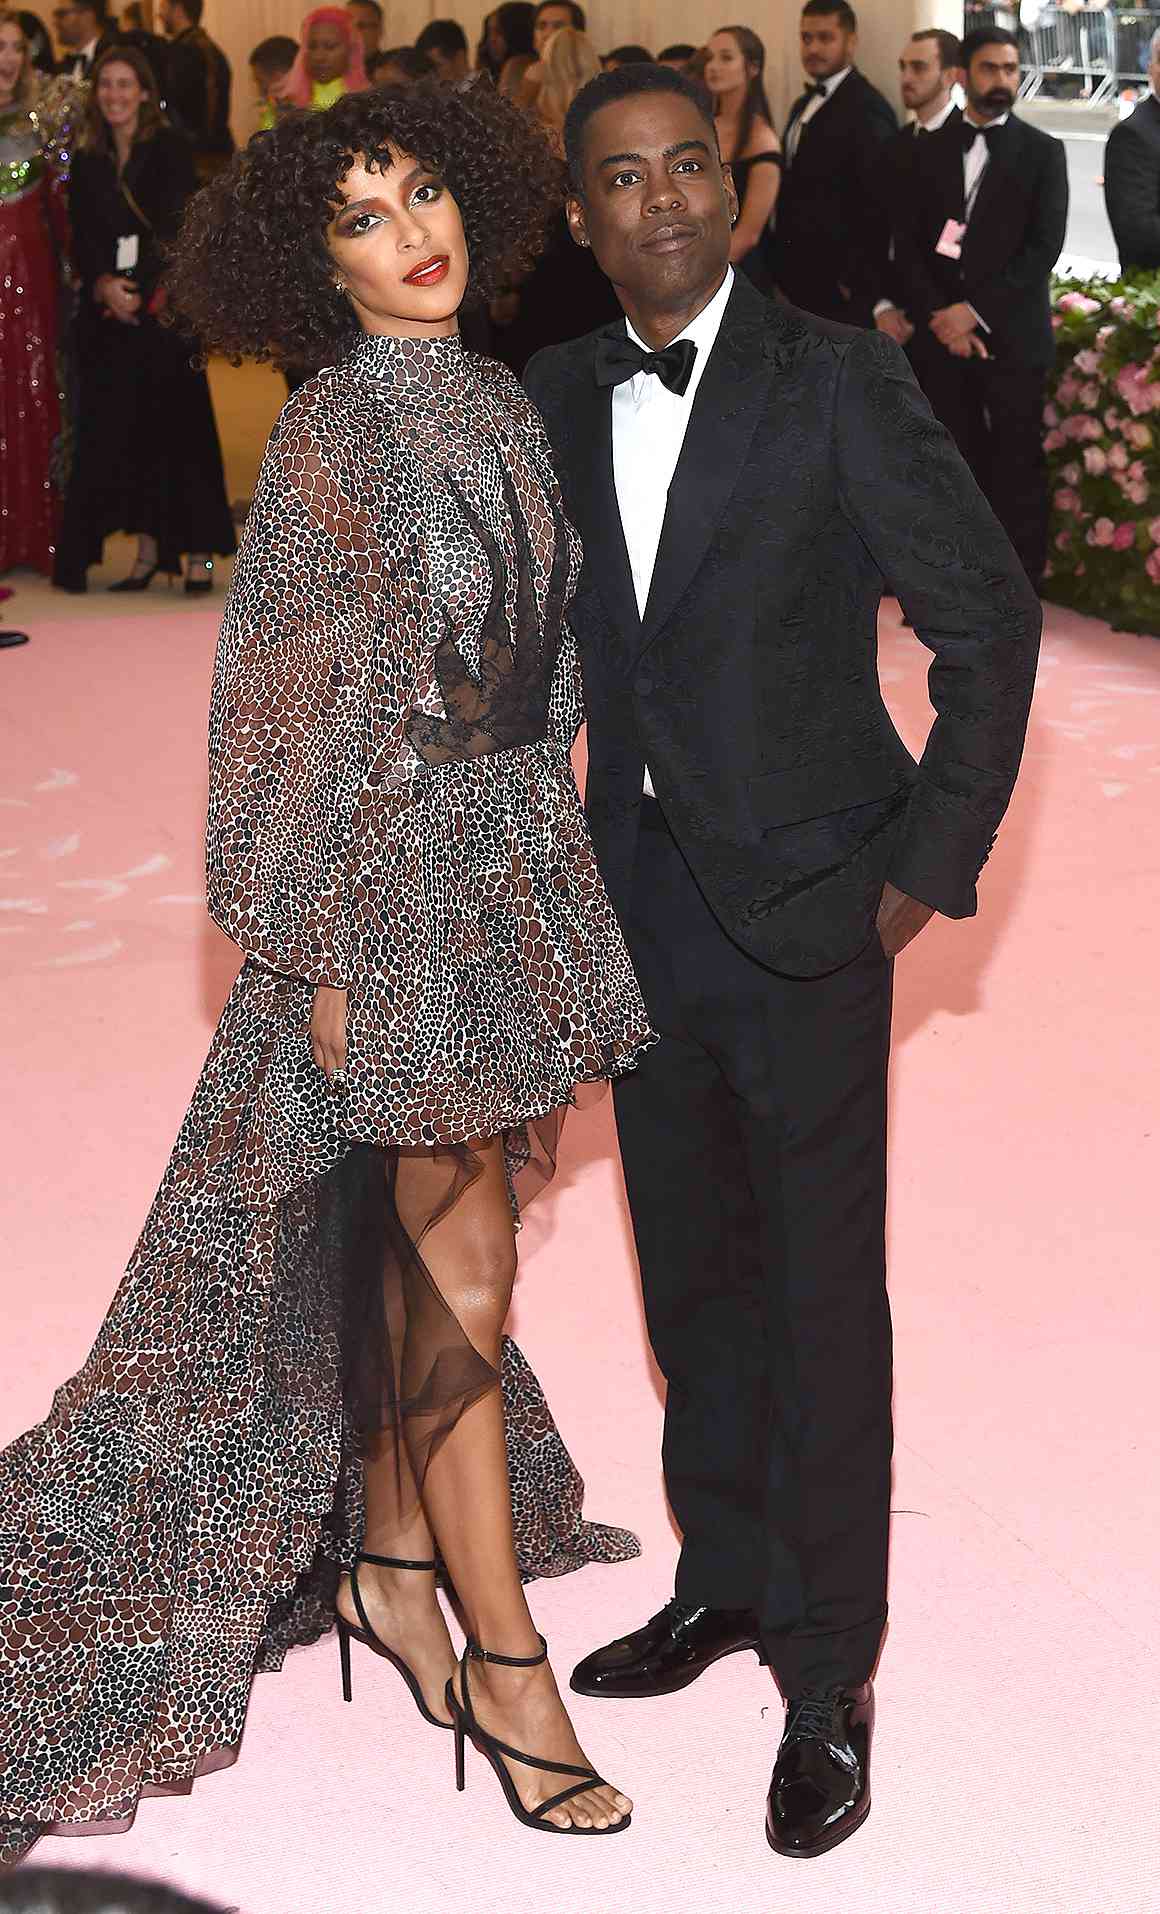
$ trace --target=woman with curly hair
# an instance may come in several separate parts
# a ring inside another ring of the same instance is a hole
[[[390,1660],[428,1724],[454,1733],[460,1786],[467,1738],[490,1760],[516,1817],[538,1831],[593,1835],[626,1829],[632,1805],[586,1763],[531,1619],[519,1576],[632,1552],[631,1537],[552,1528],[569,1462],[511,1344],[500,1347],[515,1271],[517,1203],[551,1174],[560,1116],[579,1086],[629,1069],[652,1033],[587,834],[569,759],[581,715],[575,655],[565,616],[580,562],[539,419],[506,369],[463,351],[456,322],[464,295],[484,298],[532,260],[559,190],[558,169],[538,131],[490,88],[419,88],[359,95],[259,134],[192,203],[171,275],[172,298],[210,350],[329,360],[285,405],[264,458],[221,634],[210,709],[209,910],[246,955],[146,1229],[87,1366],[57,1394],[50,1418],[0,1456],[0,1674],[7,1697],[0,1835],[11,1857],[42,1831],[124,1823],[142,1794],[179,1791],[236,1756],[252,1672],[337,1621],[346,1698],[354,1644]],[[460,1600],[469,1639],[458,1666],[436,1593],[437,1553]],[[508,1483],[504,1398],[520,1472],[542,1480]]]

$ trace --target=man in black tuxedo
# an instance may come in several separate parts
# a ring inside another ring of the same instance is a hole
[[[1105,203],[1118,250],[1121,270],[1127,277],[1134,270],[1155,271],[1160,269],[1160,60],[1160,30],[1153,35],[1149,50],[1149,91],[1136,105],[1131,115],[1112,129],[1106,144],[1104,170]]]
[[[53,12],[53,23],[62,54],[57,70],[59,74],[78,81],[88,79],[99,56],[117,43],[120,37],[111,26],[106,0],[65,0],[65,4],[58,5]]]
[[[891,1337],[884,1255],[886,1089],[893,959],[936,911],[966,917],[1019,763],[1037,655],[1040,609],[1006,540],[892,341],[769,303],[727,265],[736,194],[719,158],[709,97],[686,77],[659,66],[602,74],[578,94],[566,122],[572,232],[610,276],[628,320],[535,356],[526,385],[544,418],[587,557],[569,617],[580,647],[588,716],[587,808],[595,845],[661,1041],[616,1088],[616,1113],[651,1340],[668,1385],[664,1446],[667,1491],[683,1536],[674,1599],[656,1618],[580,1663],[572,1685],[586,1695],[653,1696],[684,1686],[721,1655],[750,1648],[772,1666],[789,1706],[768,1800],[767,1836],[779,1852],[816,1855],[854,1831],[867,1812],[873,1672],[885,1621],[891,1442]],[[885,574],[895,581],[934,660],[929,683],[937,721],[916,767],[880,700],[875,625]]]
[[[1020,79],[1017,39],[1002,28],[980,27],[966,37],[963,47],[967,104],[963,118],[934,135],[894,207],[893,248],[902,304],[916,331],[910,348],[917,375],[936,414],[950,430],[1012,542],[1037,589],[1046,563],[1048,508],[1043,419],[1047,373],[1054,360],[1049,278],[1063,245],[1069,205],[1064,143],[1018,119],[1013,112]]]
[[[889,234],[880,178],[883,150],[898,130],[894,112],[886,100],[856,68],[857,19],[847,0],[806,0],[800,27],[802,63],[810,83],[792,108],[783,137],[785,168],[777,206],[772,258],[775,283],[786,300],[817,315],[859,325],[871,325],[873,304],[881,292],[881,261],[886,256]]]
[[[925,138],[962,118],[952,92],[962,73],[962,48],[957,36],[944,29],[918,30],[909,37],[899,57],[900,91],[904,107],[915,115],[888,143],[884,151],[882,169],[886,199],[891,210],[909,194],[910,168],[922,164]],[[913,339],[914,328],[903,307],[893,264],[893,248],[890,244],[883,268],[883,293],[873,307],[874,325],[904,347]]]
[[[160,20],[169,38],[165,53],[165,94],[170,117],[192,143],[199,176],[204,181],[223,169],[234,149],[230,120],[232,74],[227,56],[203,29],[204,0],[160,0]]]

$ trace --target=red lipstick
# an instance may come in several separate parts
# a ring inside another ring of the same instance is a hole
[[[438,285],[446,277],[449,270],[449,257],[445,255],[435,255],[421,262],[405,276],[404,283],[420,287],[432,287]]]

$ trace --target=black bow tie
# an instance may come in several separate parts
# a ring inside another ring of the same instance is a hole
[[[985,140],[989,156],[994,153],[995,147],[1003,132],[1003,128],[999,126],[978,127],[964,120],[961,126],[961,134],[964,151],[971,152],[977,138],[981,137]]]
[[[595,379],[598,386],[616,386],[642,372],[657,376],[668,390],[682,397],[688,386],[697,352],[696,344],[689,338],[678,339],[659,352],[648,352],[615,326],[601,331],[596,338]]]
[[[805,86],[804,95],[805,99],[820,98],[825,99],[827,95],[827,84],[823,80]]]

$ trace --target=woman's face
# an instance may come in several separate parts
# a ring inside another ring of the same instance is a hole
[[[484,38],[489,54],[494,62],[501,63],[507,56],[507,43],[500,24],[498,13],[494,12],[487,16],[484,26]]]
[[[103,68],[97,82],[97,100],[99,109],[111,131],[135,129],[141,107],[148,96],[132,67],[114,59]]]
[[[324,84],[335,80],[346,74],[349,58],[349,42],[341,27],[327,22],[318,22],[311,28],[306,42],[305,55],[307,69],[312,80]]]
[[[724,31],[713,34],[708,44],[708,56],[704,75],[705,83],[712,94],[720,96],[745,90],[753,69],[744,58],[737,42],[731,33]]]
[[[13,21],[0,26],[0,97],[13,97],[20,82],[25,60],[25,40],[19,25]]]
[[[450,335],[458,330],[457,314],[468,282],[469,259],[459,207],[440,177],[411,156],[392,149],[392,163],[387,171],[369,170],[360,155],[337,190],[344,203],[327,228],[326,241],[334,266],[334,279],[342,284],[365,331],[390,336],[432,337]]]

